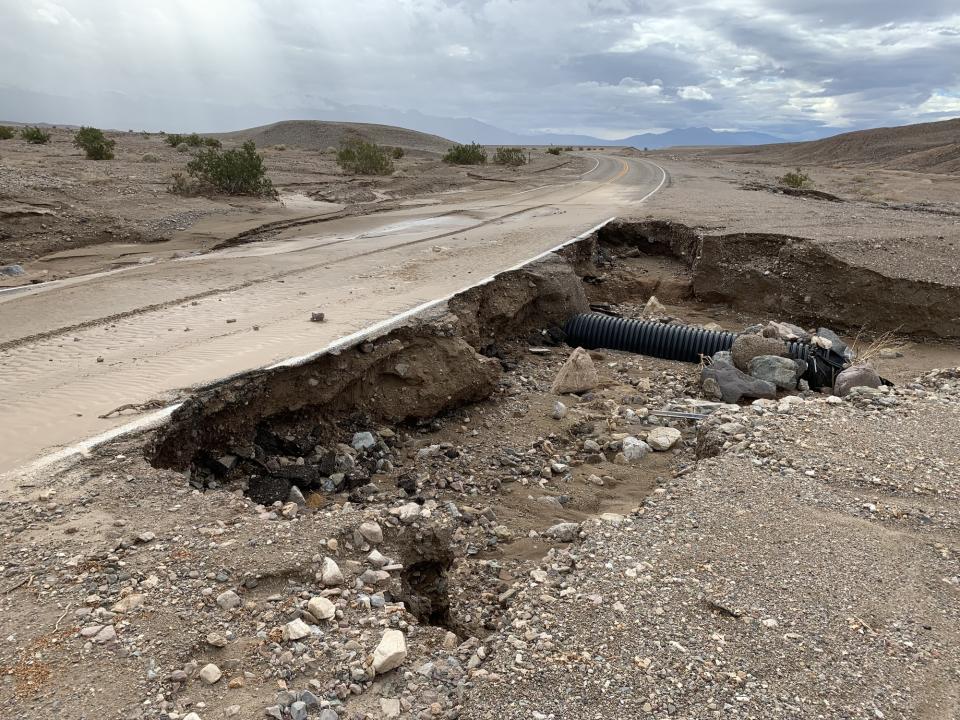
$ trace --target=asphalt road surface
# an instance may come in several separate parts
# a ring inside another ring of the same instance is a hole
[[[597,165],[575,181],[519,192],[465,191],[440,207],[409,208],[370,216],[352,217],[299,228],[281,237],[188,258],[151,264],[115,273],[103,273],[0,294],[0,475],[48,453],[130,421],[131,415],[99,417],[120,406],[173,397],[174,391],[318,350],[334,340],[436,298],[452,293],[549,249],[615,215],[628,213],[665,183],[661,167],[641,159],[586,153]],[[313,311],[325,312],[326,323],[309,322]]]

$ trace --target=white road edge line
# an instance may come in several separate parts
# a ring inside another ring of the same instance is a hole
[[[498,275],[518,270],[574,243],[582,241],[617,218],[613,216],[586,231],[535,256],[484,279],[434,300],[422,304],[334,341],[319,351],[291,358],[263,367],[234,374],[204,385],[197,386],[193,391],[199,391],[254,372],[302,365],[326,354],[340,351],[362,340],[378,336],[395,328],[411,318],[445,303],[457,295],[492,282]],[[97,446],[127,434],[157,427],[184,404],[179,401],[136,420],[52,453],[22,467],[5,473],[0,476],[27,473],[38,470],[75,455],[84,455]],[[667,180],[666,171],[656,163],[646,161],[661,170],[662,177],[658,186],[638,201],[642,203],[661,189]]]

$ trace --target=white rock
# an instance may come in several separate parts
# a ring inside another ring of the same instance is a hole
[[[368,563],[375,568],[379,569],[388,564],[389,560],[381,553],[375,549],[368,554],[367,559]]]
[[[663,426],[653,427],[649,433],[647,438],[647,442],[655,451],[665,451],[671,449],[681,437],[681,432],[675,428]]]
[[[289,622],[285,625],[282,633],[284,640],[298,640],[310,635],[311,631],[309,625],[299,618]]]
[[[666,308],[658,300],[655,296],[651,296],[647,302],[642,313],[644,316],[651,317],[660,317],[667,314]]]
[[[353,435],[351,445],[356,450],[360,450],[372,447],[376,445],[376,441],[371,432],[358,432]]]
[[[191,712],[183,716],[182,720],[201,720],[201,718],[198,714],[194,712]]]
[[[206,665],[200,670],[199,675],[200,678],[205,684],[212,685],[218,682],[222,676],[222,672],[218,666],[212,663]]]
[[[121,613],[126,613],[143,605],[145,600],[145,594],[133,593],[123,598],[111,607],[112,612]]]
[[[407,656],[407,649],[404,635],[401,631],[391,629],[385,631],[379,644],[374,652],[373,667],[376,673],[380,674],[385,673],[401,665]]]
[[[381,698],[380,703],[382,716],[388,720],[393,720],[401,716],[401,706],[399,698]]]
[[[421,506],[415,502],[409,502],[397,508],[391,509],[391,513],[396,515],[402,522],[408,524],[414,522],[421,514]]]
[[[325,597],[319,596],[315,596],[308,602],[307,609],[313,616],[319,620],[327,620],[334,617],[336,610],[334,605],[330,600]]]
[[[634,462],[638,461],[651,451],[651,447],[646,443],[632,436],[628,436],[622,440],[622,454],[627,462]]]
[[[567,406],[563,403],[559,401],[556,401],[553,408],[552,414],[552,418],[556,420],[560,420],[564,418],[567,414]]]
[[[342,572],[336,562],[331,557],[325,557],[322,567],[321,574],[321,580],[325,586],[329,587],[342,585],[344,578]]]
[[[550,390],[553,394],[580,393],[591,390],[599,384],[599,377],[592,359],[587,351],[578,347],[571,354],[559,371]]]

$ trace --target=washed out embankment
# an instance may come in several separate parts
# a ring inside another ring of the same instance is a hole
[[[225,455],[253,460],[254,438],[268,426],[272,435],[292,444],[311,446],[335,434],[335,422],[353,415],[373,421],[391,422],[427,418],[487,397],[495,390],[502,371],[495,343],[502,338],[519,337],[538,327],[562,325],[569,315],[589,309],[582,285],[569,264],[554,255],[530,267],[502,274],[492,282],[470,289],[451,300],[443,310],[334,354],[324,354],[302,365],[278,367],[246,374],[197,393],[172,415],[170,424],[159,432],[150,454],[154,465],[182,469]]]
[[[658,221],[616,220],[597,232],[601,246],[637,249],[641,254],[661,256],[682,264],[689,270],[689,294],[702,302],[721,304],[758,314],[767,313],[796,322],[818,323],[848,330],[888,331],[927,337],[960,338],[960,315],[956,310],[960,287],[937,282],[889,275],[853,263],[830,250],[829,246],[806,238],[760,233],[706,234],[681,224]]]
[[[588,311],[590,301],[642,300],[654,293],[676,301],[692,298],[799,321],[951,337],[960,336],[960,320],[949,317],[956,290],[935,283],[900,280],[850,265],[809,240],[779,236],[740,234],[707,237],[684,225],[655,221],[614,221],[593,235],[524,268],[499,275],[494,280],[461,293],[428,316],[334,354],[325,354],[299,365],[277,367],[246,374],[198,392],[173,414],[170,424],[157,433],[149,453],[153,465],[180,469],[209,468],[221,473],[237,465],[267,475],[277,487],[265,487],[263,500],[286,494],[292,484],[311,486],[330,468],[265,468],[256,448],[266,445],[282,445],[298,456],[337,437],[340,422],[389,423],[426,419],[487,398],[496,390],[502,372],[498,344],[525,337],[532,344],[563,342],[562,325],[574,314]]]

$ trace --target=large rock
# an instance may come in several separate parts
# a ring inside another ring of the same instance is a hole
[[[217,596],[216,602],[219,607],[224,610],[230,610],[239,607],[242,603],[241,598],[232,590],[227,590]]]
[[[628,436],[623,439],[621,451],[625,460],[629,463],[638,461],[651,451],[651,446],[635,437]]]
[[[851,348],[834,332],[828,328],[820,327],[816,333],[817,337],[829,341],[831,349],[844,357],[849,361],[854,360],[855,354]]]
[[[331,557],[325,557],[323,563],[321,571],[321,580],[325,586],[329,587],[341,585],[344,581],[344,577],[341,570],[336,562]]]
[[[742,372],[732,365],[725,362],[715,362],[701,370],[701,382],[705,394],[712,399],[721,400],[726,403],[738,403],[743,397],[754,398],[764,398],[775,399],[777,388],[773,383],[754,378]]]
[[[205,684],[212,685],[217,683],[222,678],[222,672],[217,665],[211,663],[204,666],[199,672],[199,677]]]
[[[392,629],[385,631],[380,642],[374,652],[373,667],[377,674],[385,673],[401,665],[407,656],[407,649],[404,635],[401,631]]]
[[[571,354],[559,371],[550,390],[553,394],[580,393],[594,389],[599,383],[599,377],[592,359],[587,351],[578,347]]]
[[[749,372],[749,362],[755,357],[764,355],[781,356],[787,356],[787,345],[781,339],[769,338],[754,334],[743,334],[736,337],[731,348],[733,364],[736,368],[744,372]]]
[[[681,437],[681,433],[678,429],[670,427],[661,426],[655,427],[648,433],[647,442],[655,451],[666,451],[672,448]]]
[[[358,531],[362,538],[371,544],[376,545],[383,542],[383,533],[381,528],[378,523],[371,521],[362,523],[359,527]]]
[[[555,525],[547,529],[543,534],[559,542],[574,542],[579,536],[580,524],[572,522],[563,522]]]
[[[845,369],[839,373],[835,380],[834,387],[834,393],[841,397],[846,397],[854,387],[863,387],[878,388],[882,383],[879,375],[873,368],[866,365],[855,365]]]
[[[327,620],[333,618],[336,612],[335,606],[328,598],[321,596],[315,596],[308,602],[307,609],[313,617],[319,620]]]
[[[299,618],[287,623],[282,630],[282,636],[284,640],[291,641],[299,640],[310,635],[311,631],[309,625]]]
[[[806,369],[806,362],[773,355],[760,355],[751,359],[749,363],[749,373],[752,377],[769,382],[784,390],[795,390],[800,377]]]

